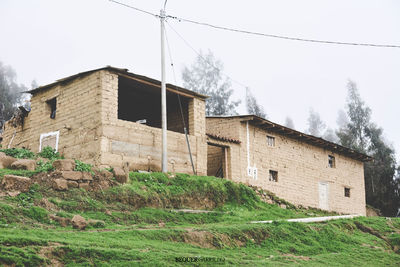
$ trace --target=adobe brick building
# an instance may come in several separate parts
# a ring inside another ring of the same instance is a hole
[[[106,67],[81,73],[59,80],[54,83],[31,90],[31,111],[22,123],[16,124],[11,121],[6,123],[2,141],[3,147],[25,147],[37,152],[47,145],[56,149],[67,158],[75,158],[99,166],[121,166],[128,161],[131,170],[146,170],[159,171],[161,167],[161,133],[160,82],[150,78],[130,73],[126,70],[110,67]],[[194,164],[199,175],[206,174],[207,148],[205,130],[205,96],[196,93],[167,83],[168,151],[168,170],[174,172],[193,173],[184,134],[182,117],[178,103],[178,94],[182,104],[184,121],[188,130]]]
[[[245,116],[215,117],[206,117],[206,131],[208,135],[208,149],[209,153],[208,170],[208,175],[215,175],[262,188],[270,191],[282,198],[296,204],[340,212],[365,215],[366,211],[363,162],[372,158],[323,139],[308,135],[274,123],[256,116],[247,115]]]
[[[264,188],[293,203],[313,207],[345,213],[353,213],[365,215],[365,197],[363,164],[369,157],[328,141],[290,129],[255,116],[205,117],[205,96],[167,83],[168,153],[168,170],[172,172],[193,173],[183,128],[186,124],[195,168],[198,175],[211,175]],[[2,148],[13,147],[24,147],[36,152],[47,146],[51,146],[68,158],[76,158],[100,167],[113,166],[124,166],[128,163],[131,170],[161,171],[161,138],[160,81],[131,73],[124,69],[106,67],[76,74],[30,91],[31,97],[31,110],[26,117],[20,117],[7,122],[3,134]],[[182,114],[180,110],[179,99],[182,106]]]

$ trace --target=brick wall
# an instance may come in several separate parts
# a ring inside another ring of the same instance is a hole
[[[241,142],[240,147],[239,157],[230,158],[231,164],[232,180],[262,187],[293,203],[319,208],[319,191],[318,186],[319,182],[326,182],[328,187],[329,210],[345,213],[355,213],[365,215],[365,193],[363,167],[363,163],[345,156],[274,133],[266,131],[254,126],[249,122],[250,166],[258,168],[257,180],[247,175],[247,133],[246,124],[236,118],[229,120],[230,128],[237,128]],[[216,134],[226,131],[227,123],[210,123],[207,118],[207,131]],[[269,181],[269,170],[278,171],[278,182]],[[336,168],[330,168],[328,164],[328,155],[335,156]],[[275,137],[275,146],[271,147],[267,145],[267,135]],[[350,188],[351,193],[350,198],[344,196],[344,187]]]
[[[238,125],[237,127],[238,118],[219,118],[207,117],[206,122],[206,133],[211,133],[217,135],[222,136],[233,139],[239,139],[240,137],[240,133]]]
[[[105,166],[121,166],[125,162],[129,162],[131,170],[146,170],[159,171],[161,168],[161,150],[162,144],[161,133],[161,129],[133,122],[118,119],[118,75],[108,71],[103,70],[101,73],[101,83],[103,87],[102,93],[101,110],[102,123],[101,138],[101,164]],[[205,175],[207,170],[207,152],[205,132],[205,117],[200,114],[204,114],[204,101],[199,99],[194,98],[189,101],[189,140],[193,157],[194,164],[198,174]],[[192,169],[185,137],[185,135],[177,132],[167,131],[168,147],[168,171],[178,172],[192,173]]]
[[[234,166],[231,165],[240,162],[241,158],[241,149],[240,144],[238,144],[226,141],[219,140],[209,137],[208,136],[207,143],[209,143],[207,144],[220,146],[225,148],[226,165],[224,173],[224,178],[226,178],[237,182],[241,182],[240,181],[241,174],[240,167]],[[207,164],[209,164],[208,160],[212,160],[213,159],[208,159]]]
[[[23,147],[28,148],[35,152],[38,152],[40,135],[46,133],[59,131],[59,138],[58,151],[68,158],[77,158],[95,164],[99,164],[100,132],[101,119],[100,114],[100,74],[97,72],[71,81],[64,84],[60,84],[40,92],[32,96],[31,103],[32,110],[25,119],[23,127],[13,128],[8,121],[4,134],[3,147],[7,147],[10,142],[15,130],[15,136],[10,147]],[[57,100],[57,107],[55,120],[50,118],[50,108],[46,101],[55,97]]]
[[[189,118],[189,133],[192,135],[205,137],[206,128],[205,109],[205,101],[200,99],[195,98],[191,98],[193,99],[190,99],[188,104]]]

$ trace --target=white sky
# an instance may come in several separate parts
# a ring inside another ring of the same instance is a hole
[[[171,20],[170,24],[197,50],[211,50],[224,64],[224,72],[236,81],[249,86],[267,113],[270,120],[283,124],[286,116],[291,116],[298,130],[304,131],[310,107],[319,113],[328,126],[336,128],[337,111],[344,108],[347,92],[346,85],[348,78],[356,82],[362,97],[373,112],[372,119],[383,128],[386,138],[394,144],[396,151],[400,154],[400,129],[397,118],[400,113],[400,49],[339,46],[297,42],[227,32]],[[11,66],[17,71],[18,81],[29,86],[34,78],[40,86],[82,71],[109,65],[124,68],[138,74],[160,79],[160,32],[159,21],[155,18],[115,4],[105,0],[0,0],[0,61]],[[168,0],[167,14],[224,26],[288,36],[349,42],[400,44],[400,0],[325,0],[279,0],[274,1],[260,0],[241,1],[225,0]],[[183,65],[190,65],[197,56],[167,25],[169,40],[177,73],[178,85],[182,85],[180,75]],[[164,0],[120,0],[126,3],[158,14]],[[235,98],[244,99],[245,89],[234,82]],[[175,83],[169,66],[167,72],[168,82]],[[240,114],[246,112],[243,104],[239,109]]]

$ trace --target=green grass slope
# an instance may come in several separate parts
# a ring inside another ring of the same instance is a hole
[[[174,266],[178,265],[201,266],[223,265],[272,266],[400,266],[400,220],[377,217],[307,224],[286,222],[281,219],[333,215],[326,212],[310,209],[300,209],[286,202],[286,210],[276,205],[262,202],[253,189],[220,178],[191,176],[183,174],[175,175],[132,173],[130,183],[95,192],[76,189],[63,192],[56,192],[44,186],[33,185],[30,190],[15,197],[0,196],[0,264],[22,266]],[[62,227],[57,221],[53,221],[49,215],[70,218],[77,214],[97,222],[80,231],[68,226]],[[22,173],[11,170],[0,170],[0,181],[4,174],[36,175],[33,173]],[[279,220],[271,224],[249,224],[254,220]],[[193,213],[183,212],[182,209],[205,210],[210,212]]]

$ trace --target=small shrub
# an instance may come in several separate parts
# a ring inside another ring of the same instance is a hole
[[[83,163],[83,162],[79,160],[75,160],[75,165],[76,163],[75,170],[75,171],[88,172],[90,172],[93,176],[94,174],[94,173],[92,169],[92,165],[91,164]]]
[[[23,210],[24,215],[39,222],[44,223],[49,223],[48,213],[47,210],[44,209],[40,207],[34,206],[31,207]]]
[[[6,204],[0,203],[0,223],[5,224],[19,221],[19,219],[16,215],[16,211],[13,207]]]
[[[105,168],[105,170],[106,170],[113,173],[114,170],[113,167],[109,167],[111,168]]]
[[[0,245],[0,263],[2,264],[6,264],[9,266],[43,266],[45,262],[46,261],[42,258],[36,255],[37,253],[34,249],[27,247],[23,248],[19,248],[14,246],[9,246],[11,247]]]
[[[80,203],[74,200],[69,201],[65,200],[62,200],[56,204],[59,208],[63,209],[63,210],[72,212],[78,209],[80,205],[78,204]]]
[[[105,210],[104,205],[100,202],[92,198],[88,197],[87,198],[83,200],[81,204],[84,204],[83,207],[89,210],[98,211],[103,211]]]
[[[52,164],[53,161],[49,161],[45,162],[43,160],[39,160],[37,163],[36,171],[41,172],[46,172],[53,171],[54,169],[53,165]]]
[[[70,220],[73,216],[71,214],[61,211],[60,211],[56,213],[56,217],[57,216],[65,218],[70,218]]]
[[[26,159],[35,159],[36,157],[35,153],[34,153],[29,150],[21,148],[12,148],[10,149],[0,149],[0,152],[3,152],[7,155],[15,158]]]
[[[40,188],[38,184],[33,184],[30,188],[28,192],[22,193],[18,195],[16,199],[20,204],[20,205],[24,207],[31,206],[33,205],[34,200],[42,197],[42,195],[38,192]]]
[[[389,237],[390,244],[393,246],[395,246],[400,247],[400,234],[393,234],[393,235]]]
[[[56,150],[48,146],[46,146],[46,147],[42,149],[42,151],[37,155],[43,158],[46,158],[51,160],[60,159],[62,158],[59,153],[60,152],[56,152]]]
[[[93,223],[89,226],[92,226],[94,228],[104,228],[105,226],[105,222],[103,221],[97,221]]]

